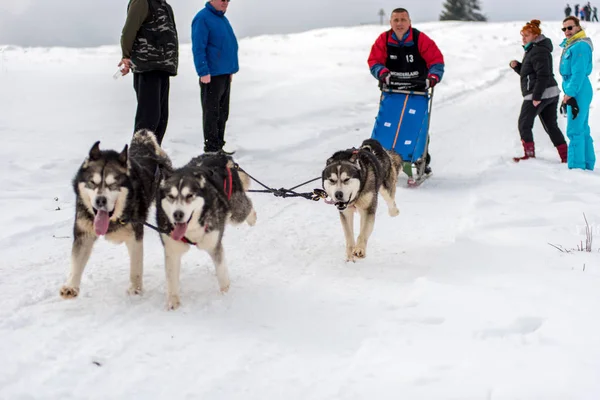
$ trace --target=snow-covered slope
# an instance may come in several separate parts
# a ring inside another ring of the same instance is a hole
[[[69,268],[74,200],[70,180],[94,142],[120,150],[130,138],[135,107],[131,77],[112,81],[120,53],[116,46],[93,49],[6,49],[0,56],[0,188],[0,250],[3,256],[0,265],[0,399],[100,399],[133,398],[156,399],[597,399],[600,395],[600,340],[597,317],[600,306],[600,244],[593,243],[594,252],[561,253],[547,243],[574,249],[585,239],[584,212],[594,233],[598,233],[600,200],[598,173],[567,170],[538,122],[534,131],[539,158],[514,165],[510,157],[521,152],[516,123],[521,101],[518,78],[508,67],[509,60],[522,58],[518,24],[429,23],[417,26],[437,41],[446,58],[446,75],[436,91],[431,129],[434,176],[416,191],[398,187],[397,202],[402,214],[392,219],[381,206],[365,260],[344,263],[344,239],[336,209],[323,203],[253,194],[259,220],[255,227],[228,227],[224,244],[233,284],[228,295],[220,295],[209,256],[194,249],[185,256],[181,277],[183,307],[173,313],[165,311],[165,283],[162,247],[156,233],[149,231],[145,240],[145,295],[129,298],[127,249],[99,241],[85,272],[79,298],[66,302],[57,295]],[[274,187],[290,186],[319,176],[327,158],[337,150],[355,146],[370,135],[378,105],[378,89],[365,64],[371,44],[382,29],[378,25],[243,39],[240,44],[241,71],[234,79],[227,143],[238,149],[237,160],[252,175]],[[200,93],[189,47],[182,47],[181,74],[172,80],[170,122],[164,146],[178,166],[202,150]],[[559,59],[560,22],[542,26],[556,46],[555,63]],[[596,101],[591,116],[592,132],[600,125]],[[593,24],[587,32],[595,39],[598,30]]]

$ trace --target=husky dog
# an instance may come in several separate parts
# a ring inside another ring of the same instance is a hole
[[[334,202],[340,213],[340,217],[346,240],[346,261],[353,261],[357,258],[364,258],[366,254],[367,243],[373,229],[378,201],[378,192],[382,195],[388,206],[389,215],[393,217],[400,214],[395,202],[396,185],[398,176],[402,163],[401,156],[394,151],[385,150],[377,140],[367,138],[360,147],[337,152],[327,160],[325,168],[322,173],[322,182],[323,188]],[[360,231],[356,244],[354,236],[354,214],[355,210],[361,215]]]
[[[76,195],[75,218],[73,232],[74,238],[71,257],[71,270],[66,283],[60,290],[60,295],[64,298],[73,298],[78,296],[83,272],[90,256],[96,239],[100,236],[105,236],[107,240],[119,244],[125,242],[130,258],[130,294],[141,294],[143,287],[142,283],[143,265],[143,242],[144,226],[151,204],[155,199],[158,182],[157,172],[159,167],[170,168],[171,164],[168,157],[158,144],[153,132],[141,130],[134,134],[130,147],[126,145],[120,153],[112,150],[100,150],[99,141],[94,144],[73,180],[73,187]]]
[[[245,221],[251,226],[255,225],[257,216],[251,201],[244,192],[249,189],[250,181],[248,175],[238,169],[230,156],[220,153],[206,153],[193,159],[185,166],[167,174],[160,184],[157,200],[157,224],[161,232],[161,239],[164,246],[167,284],[168,309],[176,309],[180,306],[179,287],[180,268],[182,255],[193,245],[208,252],[215,266],[217,277],[221,292],[227,292],[230,284],[228,270],[225,261],[222,240],[226,222],[237,224]]]

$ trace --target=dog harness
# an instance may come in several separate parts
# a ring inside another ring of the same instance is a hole
[[[226,166],[227,176],[224,181],[224,191],[227,195],[227,199],[230,200],[232,195],[233,185],[232,186],[233,180],[232,173],[230,168]]]

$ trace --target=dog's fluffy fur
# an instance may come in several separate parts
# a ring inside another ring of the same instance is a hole
[[[340,213],[340,217],[346,240],[346,260],[351,261],[366,256],[367,243],[373,229],[378,201],[378,192],[382,195],[387,204],[390,216],[396,216],[400,213],[395,202],[396,183],[402,163],[401,157],[394,151],[389,151],[383,148],[379,142],[373,139],[366,139],[360,147],[336,152],[327,162],[322,174],[322,182],[323,188],[334,202]],[[354,211],[359,213],[361,218],[359,235],[356,242],[354,236]]]
[[[105,235],[106,239],[117,244],[126,243],[130,258],[130,294],[140,294],[143,289],[143,246],[144,226],[151,204],[154,200],[158,182],[157,173],[160,167],[170,168],[170,160],[158,144],[153,133],[146,130],[140,130],[134,134],[130,147],[126,145],[120,153],[112,150],[100,150],[100,141],[94,144],[73,180],[73,186],[76,197],[76,211],[73,230],[73,242],[71,260],[71,270],[66,283],[60,290],[60,295],[64,298],[74,298],[79,294],[82,275],[91,253],[95,242],[99,236]]]
[[[245,221],[252,226],[256,221],[256,213],[250,200],[245,193],[249,186],[249,179],[247,175],[236,168],[232,158],[222,153],[207,153],[193,159],[185,166],[168,173],[160,184],[157,200],[157,220],[160,231],[169,233],[161,233],[161,239],[164,246],[167,283],[168,309],[175,309],[180,306],[179,278],[182,255],[190,248],[190,241],[199,248],[207,251],[214,263],[221,292],[227,292],[230,284],[222,243],[222,239],[226,222],[237,224]]]

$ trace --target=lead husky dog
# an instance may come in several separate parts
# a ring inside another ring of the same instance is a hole
[[[355,148],[337,152],[327,160],[325,168],[322,173],[322,182],[323,188],[334,202],[339,211],[340,218],[346,241],[346,261],[353,261],[357,258],[364,258],[366,254],[367,243],[373,229],[378,201],[378,192],[382,195],[388,206],[389,215],[393,217],[400,214],[395,202],[396,185],[398,176],[402,163],[400,155],[394,151],[385,150],[377,140],[367,138],[359,149]],[[361,215],[360,232],[356,243],[354,236],[354,214],[355,210]]]
[[[208,252],[214,264],[221,292],[227,292],[230,284],[222,243],[226,222],[237,224],[245,221],[252,226],[256,223],[256,212],[245,192],[249,187],[249,177],[237,168],[231,157],[221,153],[207,153],[201,156],[193,158],[187,165],[170,173],[161,181],[157,201],[157,224],[161,232],[161,239],[164,246],[167,284],[168,309],[175,309],[180,306],[179,287],[179,278],[182,255],[193,245]]]
[[[78,296],[83,272],[92,251],[95,241],[101,236],[116,244],[125,243],[130,257],[130,294],[141,294],[143,287],[142,281],[143,267],[143,245],[144,225],[152,202],[155,198],[158,181],[156,174],[158,166],[170,168],[170,160],[158,144],[153,133],[146,130],[140,130],[134,134],[130,147],[126,145],[120,153],[112,150],[100,150],[99,141],[94,144],[73,180],[73,187],[76,195],[75,218],[73,230],[74,239],[71,258],[71,270],[66,283],[60,290],[60,295],[64,298],[73,298]]]

